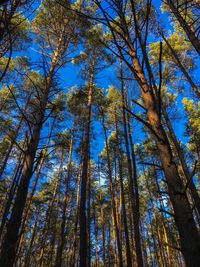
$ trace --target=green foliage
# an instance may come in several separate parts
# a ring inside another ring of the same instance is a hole
[[[199,159],[200,151],[200,104],[191,99],[183,98],[182,94],[188,87],[177,64],[165,42],[163,40],[161,95],[155,87],[159,84],[160,35],[156,31],[157,14],[153,6],[147,6],[151,1],[133,1],[136,11],[136,18],[130,1],[83,1],[45,0],[40,3],[35,2],[30,10],[27,1],[20,1],[20,8],[14,11],[9,27],[14,47],[10,47],[7,33],[3,33],[0,55],[0,70],[3,74],[11,51],[11,59],[5,77],[1,82],[0,99],[0,202],[0,218],[6,220],[0,240],[4,239],[12,215],[17,214],[17,220],[20,213],[13,213],[19,195],[25,200],[24,208],[18,224],[21,228],[16,231],[16,266],[56,266],[56,258],[61,250],[60,246],[63,242],[62,267],[79,264],[80,219],[81,211],[86,217],[86,222],[88,245],[92,266],[119,266],[119,243],[120,241],[123,263],[126,267],[126,240],[130,242],[131,257],[136,265],[136,237],[134,231],[138,219],[138,227],[141,240],[144,266],[179,266],[183,261],[180,251],[172,248],[181,246],[174,217],[171,213],[176,212],[170,201],[168,187],[178,176],[185,187],[186,193],[176,194],[175,200],[183,197],[188,198],[188,206],[192,207],[194,199],[183,172],[180,161],[164,117],[164,107],[171,121],[177,118],[179,109],[187,119],[187,125],[184,125],[184,119],[180,115],[179,128],[173,125],[178,140],[182,137],[182,131],[188,136],[180,140],[182,151],[190,174],[195,161]],[[166,37],[189,74],[195,74],[195,70],[198,66],[191,43],[186,40],[185,34],[176,21],[167,26],[173,29]],[[135,116],[123,110],[122,85],[125,92],[125,101]],[[149,87],[140,94],[138,89],[143,90],[143,78],[140,82],[137,76],[144,76]],[[195,204],[191,211],[198,229],[198,212]],[[194,176],[195,186],[199,186],[198,176],[199,167],[197,162]],[[85,189],[86,207],[82,209],[81,198]],[[17,1],[13,0],[6,4],[7,13]],[[171,165],[178,170],[179,175],[171,171]],[[194,13],[191,7],[186,19]],[[149,128],[153,128],[160,135],[155,135]],[[140,64],[141,71],[135,68],[136,64]],[[118,77],[122,66],[123,77]],[[127,233],[125,233],[125,218],[127,222]],[[156,116],[161,114],[159,123]],[[124,192],[120,183],[121,176]],[[89,111],[90,103],[91,99],[91,115]],[[170,183],[167,175],[171,175]],[[107,15],[102,17],[104,10]],[[23,205],[16,205],[20,209]],[[102,10],[98,7],[102,4]]]
[[[185,36],[179,32],[178,31],[168,35],[170,36],[166,39],[172,47],[174,51],[179,58],[182,62],[188,69],[192,69],[195,67],[194,58],[191,57],[192,46],[189,42],[185,40]],[[160,51],[160,45],[159,41],[154,43],[150,43],[149,48],[149,52],[152,62],[154,65],[158,64],[159,57]],[[162,55],[163,63],[169,65],[173,63],[176,64],[176,62],[170,50],[165,42],[163,41],[162,51]]]
[[[198,154],[199,153],[200,135],[200,102],[196,103],[192,100],[185,98],[182,100],[184,107],[188,115],[188,123],[186,129],[186,133],[189,137],[190,141],[189,142],[189,149],[193,152]]]

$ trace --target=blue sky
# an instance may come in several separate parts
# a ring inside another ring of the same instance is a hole
[[[72,64],[73,63],[68,63],[59,73],[59,77],[60,87],[64,89],[62,90],[67,93],[69,87],[82,85],[86,82],[79,76],[80,67]],[[118,75],[116,70],[116,66],[114,65],[110,67],[103,70],[96,78],[96,82],[98,86],[102,87],[106,90],[110,85],[114,85],[118,87],[119,82],[116,77]],[[179,120],[175,120],[173,124],[175,131],[177,135],[184,143],[187,139],[184,135],[184,126],[186,122],[185,115],[184,117],[181,101],[181,97],[178,97],[177,100],[178,105],[177,106],[177,112],[181,111]],[[20,55],[24,55],[29,57],[33,62],[37,61],[39,57],[38,50],[39,50],[33,38],[33,40],[27,50],[19,53],[13,53],[17,56]],[[92,151],[94,158],[97,158],[98,153],[102,150],[103,146],[103,138],[101,135],[101,129],[100,125],[96,121],[95,126],[95,131],[97,134],[98,138],[94,141],[95,147],[94,151]],[[134,140],[136,142],[141,142],[143,138],[143,134],[141,134],[141,124],[134,120],[133,124],[135,129]],[[167,29],[170,29],[170,25],[168,19],[167,14],[162,14],[162,19]],[[160,9],[161,1],[159,0],[154,0],[153,3],[156,8],[158,13],[161,13]],[[79,49],[72,57],[79,54]],[[33,19],[33,15],[29,18]],[[65,128],[65,124],[63,124],[63,128]],[[70,124],[66,123],[66,128],[68,124]]]

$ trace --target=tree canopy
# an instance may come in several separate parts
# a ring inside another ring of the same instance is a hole
[[[145,0],[79,0],[75,1],[67,0],[9,0],[0,2],[0,267],[130,267],[200,267],[200,101],[199,72],[200,38],[200,1],[180,0],[175,1]]]

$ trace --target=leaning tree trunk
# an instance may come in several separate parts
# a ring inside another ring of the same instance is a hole
[[[185,191],[185,187],[179,175],[177,168],[167,136],[165,131],[161,123],[160,112],[153,93],[152,89],[148,84],[137,57],[135,52],[132,48],[130,52],[134,69],[134,73],[137,73],[137,80],[139,81],[141,92],[145,107],[147,111],[147,117],[149,121],[149,126],[156,137],[157,145],[161,160],[164,172],[166,177],[170,199],[174,210],[174,217],[177,228],[179,233],[182,252],[186,263],[188,267],[198,266],[200,259],[200,243],[199,236],[193,216],[192,208],[191,207]]]
[[[0,262],[0,267],[12,267],[15,259],[16,249],[16,245],[18,238],[18,233],[21,223],[23,210],[25,205],[28,189],[29,182],[32,175],[34,162],[36,151],[39,141],[39,137],[41,129],[41,123],[34,128],[33,136],[29,144],[28,148],[26,152],[23,175],[20,182],[17,193],[14,205],[12,211],[11,217],[8,223],[7,230],[2,247]]]
[[[16,247],[16,261],[21,252],[23,237],[24,236],[26,227],[28,222],[29,216],[31,210],[30,208],[32,204],[33,198],[35,193],[39,178],[41,177],[41,173],[43,165],[45,161],[47,155],[48,149],[49,144],[53,129],[55,124],[56,118],[57,117],[54,117],[49,135],[44,149],[43,150],[41,154],[40,160],[38,166],[37,173],[34,181],[32,190],[30,194],[26,208],[24,212],[23,220],[21,226],[20,233],[19,231],[18,241]]]
[[[23,174],[19,185],[12,211],[10,219],[7,226],[7,231],[2,245],[2,249],[0,259],[0,267],[12,267],[14,263],[16,254],[16,246],[18,239],[18,234],[21,224],[24,209],[28,192],[29,183],[33,173],[34,166],[36,154],[40,138],[40,135],[44,121],[46,108],[48,103],[48,99],[51,87],[53,77],[55,69],[61,54],[63,46],[63,33],[58,40],[57,46],[52,59],[51,66],[49,73],[47,77],[45,91],[44,91],[40,109],[38,112],[37,122],[33,128],[32,134],[25,153],[25,158]]]
[[[8,191],[8,196],[5,197],[4,205],[1,206],[6,207],[3,209],[1,210],[3,211],[1,224],[0,229],[0,239],[2,236],[3,232],[6,222],[8,216],[12,203],[14,196],[16,192],[17,186],[19,182],[23,168],[24,159],[23,158],[23,153],[21,152],[19,156],[19,158],[16,166],[14,172],[12,182],[10,186],[9,193]]]

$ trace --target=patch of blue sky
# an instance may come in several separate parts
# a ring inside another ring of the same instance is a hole
[[[58,77],[59,85],[66,94],[71,86],[79,86],[83,85],[86,81],[81,77],[80,72],[80,66],[74,65],[69,58],[69,63],[64,67],[59,70]],[[119,81],[117,77],[117,69],[115,65],[113,65],[107,68],[105,68],[96,78],[96,84],[106,90],[110,85],[114,85],[118,88],[120,88]],[[180,118],[174,120],[173,125],[175,131],[179,139],[184,143],[188,142],[188,138],[184,135],[185,129],[186,117],[182,105],[182,97],[178,93],[177,102],[177,110],[180,114]],[[35,36],[31,33],[32,41],[30,44],[27,44],[27,49],[21,52],[13,52],[14,57],[17,56],[27,56],[33,62],[33,66],[37,69],[37,65],[40,61],[41,58],[40,49],[35,41]],[[94,145],[91,152],[93,156],[94,160],[97,160],[99,154],[102,150],[104,146],[104,138],[102,133],[102,129],[101,125],[99,121],[93,121],[95,132],[96,139],[93,141]],[[132,124],[134,131],[133,137],[135,143],[140,143],[144,140],[145,134],[141,133],[141,129],[142,125],[134,119]],[[167,13],[163,13],[162,16],[162,21],[168,31],[174,30],[170,24]],[[162,1],[158,0],[154,0],[153,3],[159,15],[161,12],[160,7]],[[71,120],[68,120],[63,123],[63,128],[70,128],[71,124]],[[71,59],[79,54],[81,50],[81,46],[71,55]],[[133,91],[131,91],[131,97],[135,97],[135,93],[137,93],[133,85]],[[31,22],[34,18],[34,13],[28,15]],[[42,135],[47,135],[48,131],[46,127]],[[188,85],[186,85],[186,92],[191,91],[188,89]],[[134,110],[138,111],[136,107],[132,106]],[[198,71],[197,69],[194,73],[195,76]],[[150,37],[149,40],[150,42],[153,37]],[[34,6],[35,9],[38,6]]]

